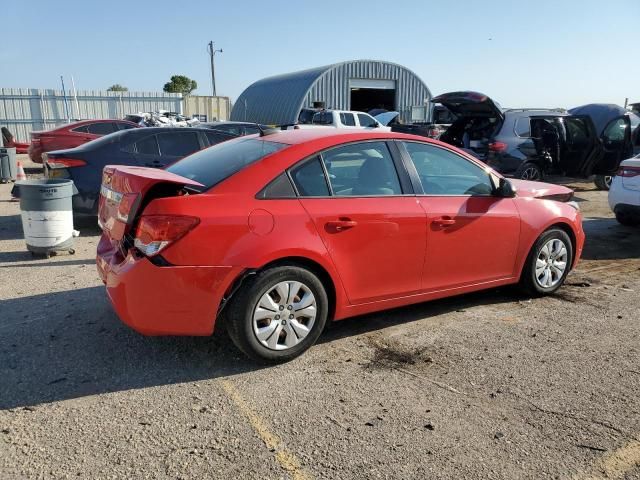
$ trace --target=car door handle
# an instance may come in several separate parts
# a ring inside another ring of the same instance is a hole
[[[455,224],[456,220],[448,216],[442,216],[444,217],[437,218],[433,220],[433,223],[439,226],[451,226]]]
[[[331,231],[338,232],[344,231],[357,226],[357,222],[349,219],[338,219],[340,220],[330,221],[326,223],[326,228]]]

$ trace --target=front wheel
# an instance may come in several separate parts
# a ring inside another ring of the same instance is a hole
[[[328,314],[328,300],[326,292],[320,280],[310,271],[296,266],[280,266],[267,269],[248,279],[245,284],[232,298],[226,314],[225,322],[229,335],[236,346],[248,356],[258,360],[274,362],[281,362],[290,360],[301,354],[313,345],[324,328]]]
[[[520,279],[520,286],[526,293],[534,295],[544,295],[553,293],[563,284],[571,268],[573,257],[573,244],[565,231],[555,228],[546,231],[540,236],[530,251]]]

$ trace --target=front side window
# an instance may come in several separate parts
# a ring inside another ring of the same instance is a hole
[[[168,132],[158,134],[158,141],[161,155],[166,156],[177,156],[181,157],[192,153],[200,149],[198,134],[192,131],[190,132]]]
[[[374,119],[370,116],[366,114],[361,113],[359,114],[358,115],[358,119],[361,127],[374,127],[376,124],[376,120]]]
[[[116,130],[113,123],[107,122],[99,123],[88,124],[87,129],[88,133],[98,135],[106,135],[112,133]]]
[[[463,157],[445,149],[417,142],[403,142],[420,178],[425,195],[450,195],[459,196],[463,195],[482,196],[493,195],[493,186],[489,174],[479,166]]]
[[[323,168],[322,167],[320,158],[316,156],[291,169],[291,176],[295,184],[300,196],[329,196],[330,194]]]
[[[329,178],[333,194],[337,196],[376,196],[401,195],[402,191],[398,175],[390,151],[384,141],[356,143],[337,147],[324,152],[322,156]]]
[[[87,126],[88,125],[84,125],[73,129],[72,131],[80,133],[88,133]]]
[[[568,117],[565,121],[566,128],[569,139],[574,145],[580,145],[589,143],[589,130],[586,124],[584,119],[580,118],[574,118]]]
[[[624,142],[626,134],[627,125],[623,117],[610,122],[605,129],[603,135],[604,139],[609,142]]]
[[[117,123],[116,126],[121,130],[125,130],[129,129],[136,128],[136,126],[132,124],[128,123]]]

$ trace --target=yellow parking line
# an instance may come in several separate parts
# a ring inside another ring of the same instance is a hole
[[[238,409],[248,420],[256,433],[269,449],[275,452],[275,458],[282,468],[289,472],[294,480],[312,480],[311,475],[304,470],[295,455],[286,448],[280,438],[271,432],[260,416],[254,412],[231,381],[224,379],[219,381],[223,389],[234,403]]]
[[[610,453],[603,456],[596,464],[592,473],[583,476],[579,476],[574,480],[583,480],[610,479],[621,478],[634,467],[640,465],[640,441],[633,441]]]

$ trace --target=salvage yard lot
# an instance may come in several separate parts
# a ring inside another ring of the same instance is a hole
[[[0,187],[0,478],[414,478],[640,478],[640,230],[617,225],[606,203],[606,195],[585,182],[573,185],[586,218],[587,243],[582,262],[555,296],[530,300],[509,289],[493,290],[347,320],[335,324],[308,353],[287,364],[265,367],[245,359],[223,334],[213,338],[144,338],[122,325],[110,308],[94,265],[97,230],[85,227],[76,241],[76,254],[34,260],[23,245],[18,203],[8,202],[10,185]]]

